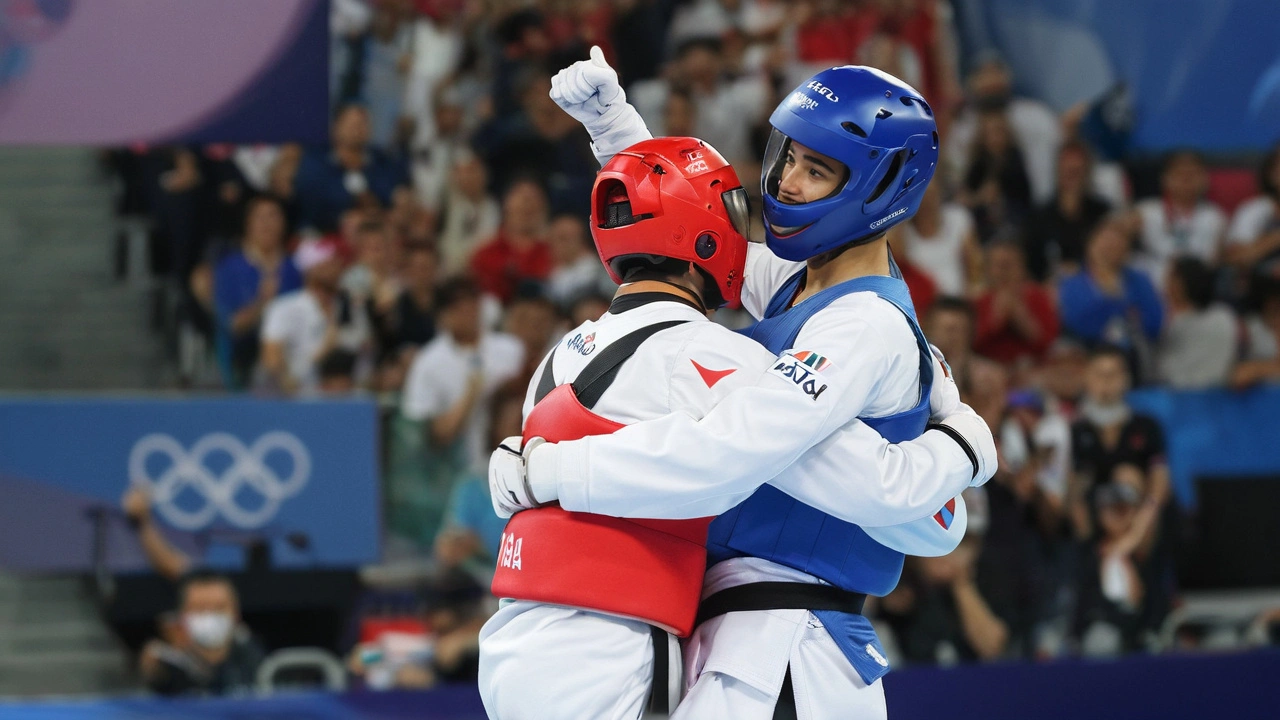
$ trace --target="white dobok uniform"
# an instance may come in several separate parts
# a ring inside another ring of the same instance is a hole
[[[863,529],[877,542],[910,555],[942,555],[958,546],[967,523],[963,503],[957,497],[956,518],[948,529],[930,517],[972,481],[973,464],[955,440],[933,431],[909,442],[890,446],[858,417],[885,417],[913,408],[920,399],[919,346],[906,318],[898,308],[871,292],[856,292],[837,299],[804,323],[792,350],[815,352],[830,363],[816,375],[826,389],[816,395],[773,368],[777,358],[760,358],[760,346],[739,349],[741,339],[705,332],[726,367],[758,368],[732,374],[734,390],[713,407],[669,414],[604,435],[539,447],[528,465],[534,497],[555,495],[564,509],[625,517],[677,519],[717,515],[737,504],[765,481],[802,502]],[[673,718],[770,719],[789,667],[800,719],[885,717],[886,712],[881,682],[865,683],[813,613],[803,609],[727,613],[704,623],[685,644],[686,693]],[[758,558],[734,558],[709,568],[702,597],[726,588],[754,582],[823,582],[812,575]],[[799,268],[752,244],[745,276],[743,306],[759,318],[773,293]],[[935,417],[972,410],[961,404],[954,382],[935,359],[932,411]],[[636,387],[621,381],[614,401],[661,391],[648,379]],[[869,657],[882,666],[887,663],[868,645]],[[672,370],[683,373],[684,355],[679,355]],[[645,419],[632,411],[626,423]]]
[[[653,671],[652,639],[646,623],[584,610],[524,601],[506,601],[481,632],[480,690],[487,711],[494,720],[639,718],[646,707]],[[616,379],[593,408],[594,413],[623,424],[674,417],[691,423],[717,415],[716,406],[734,406],[734,397],[759,388],[807,400],[812,413],[814,402],[770,370],[778,358],[755,342],[713,323],[690,305],[667,299],[605,316],[569,332],[554,351],[553,373],[557,385],[571,382],[600,349],[642,327],[669,320],[690,321],[655,333],[622,365]],[[859,524],[898,525],[870,530],[878,541],[906,553],[936,555],[951,551],[965,531],[964,507],[957,498],[956,520],[947,531],[930,516],[968,484],[973,466],[956,442],[938,433],[899,445],[888,444],[876,431],[857,420],[840,422],[816,451],[801,455],[802,447],[776,467],[796,466],[773,484],[816,506],[841,508],[840,517]],[[636,475],[613,463],[587,487],[585,454],[566,478],[565,508],[632,517],[708,517],[730,509],[776,473],[742,472],[736,459],[719,468],[719,441],[711,440],[700,462],[712,476],[693,480],[688,492],[665,493],[681,481],[664,470],[663,456],[674,451],[669,444],[631,455],[639,462]],[[910,347],[912,380],[893,386],[901,391],[918,380],[918,353],[913,336],[899,313],[904,348]],[[749,424],[723,426],[718,430],[769,449],[773,437],[755,434]],[[949,410],[958,404],[958,395],[937,365],[935,391]],[[535,389],[546,363],[545,358],[531,384],[524,409],[526,419],[533,406]],[[595,492],[623,475],[629,478],[597,499]],[[717,711],[690,717],[740,717]],[[679,680],[673,680],[672,695],[680,693]],[[628,495],[639,502],[629,508]],[[806,611],[789,611],[788,618]]]

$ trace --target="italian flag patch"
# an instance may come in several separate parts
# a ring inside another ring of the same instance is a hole
[[[817,372],[820,372],[828,368],[831,364],[826,358],[811,351],[799,351],[792,354],[802,364]]]

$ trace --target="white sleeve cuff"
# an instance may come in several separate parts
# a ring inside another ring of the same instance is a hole
[[[590,512],[587,499],[586,439],[563,443],[544,443],[533,450],[528,458],[527,476],[533,496],[540,502],[558,501],[563,509],[580,512]]]

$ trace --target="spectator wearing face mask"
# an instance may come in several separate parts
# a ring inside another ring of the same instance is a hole
[[[1163,431],[1153,418],[1134,412],[1124,399],[1129,386],[1129,372],[1123,351],[1103,346],[1092,353],[1085,374],[1085,393],[1071,431],[1074,474],[1069,483],[1071,522],[1080,541],[1101,543],[1089,557],[1098,558],[1105,597],[1126,613],[1122,616],[1109,615],[1107,622],[1119,630],[1124,642],[1105,643],[1107,629],[1097,630],[1105,637],[1086,642],[1100,643],[1103,649],[1114,646],[1133,649],[1139,632],[1157,631],[1173,603],[1175,539],[1182,519],[1170,497],[1170,477]],[[1126,515],[1123,522],[1113,523],[1099,511],[1097,493],[1110,484],[1133,484],[1139,497],[1153,500],[1155,517],[1148,522],[1137,523],[1138,518]],[[1141,586],[1117,579],[1131,572],[1121,570],[1122,562],[1108,557],[1129,557]],[[1077,632],[1087,633],[1090,620],[1078,618]],[[1136,538],[1128,535],[1130,529],[1141,526]]]
[[[1078,407],[1078,417],[1071,430],[1075,472],[1084,474],[1088,482],[1099,485],[1108,481],[1114,468],[1121,464],[1135,465],[1145,474],[1158,476],[1161,484],[1168,483],[1168,469],[1165,459],[1165,440],[1160,426],[1153,418],[1133,412],[1124,397],[1130,386],[1130,372],[1124,351],[1110,346],[1102,346],[1092,352],[1086,367],[1084,396]]]
[[[180,587],[179,622],[167,632],[168,640],[153,640],[145,646],[140,659],[140,671],[146,684],[152,691],[164,695],[194,694],[225,695],[247,692],[255,687],[257,670],[264,656],[261,645],[241,622],[237,592],[227,577],[209,572],[196,572],[187,576]]]

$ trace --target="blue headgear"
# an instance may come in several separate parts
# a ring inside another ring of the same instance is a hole
[[[798,262],[850,243],[867,242],[915,214],[939,159],[938,136],[932,110],[918,91],[892,76],[869,67],[844,66],[825,70],[799,86],[773,113],[770,120],[773,130],[765,155],[762,182],[766,239],[769,247],[779,257]],[[778,192],[791,141],[842,162],[849,174],[843,185],[826,198],[799,205],[787,205],[778,200]]]

